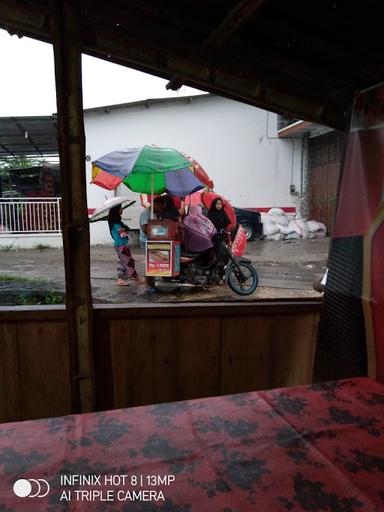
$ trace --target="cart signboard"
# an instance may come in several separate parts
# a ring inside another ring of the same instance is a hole
[[[173,277],[178,275],[180,271],[180,243],[172,241],[148,241],[146,244],[146,275],[152,277]]]

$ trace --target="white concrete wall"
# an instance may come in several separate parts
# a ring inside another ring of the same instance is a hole
[[[292,183],[300,192],[301,174],[301,140],[284,140],[277,137],[277,115],[245,104],[215,96],[194,97],[189,101],[172,102],[116,108],[107,111],[85,112],[86,153],[94,160],[113,150],[150,144],[172,147],[190,154],[204,167],[215,183],[215,190],[231,200],[235,206],[256,208],[278,206],[296,206],[294,197],[290,195],[289,187]],[[115,194],[94,185],[88,185],[88,208],[95,208],[108,198]],[[91,225],[91,244],[111,242],[106,221]],[[125,211],[128,222],[135,228],[140,207]],[[139,195],[122,186],[121,193],[137,200],[139,206]],[[87,161],[87,182],[91,181],[91,163]]]
[[[40,234],[42,235],[34,234],[18,234],[20,235],[12,234],[8,235],[2,234],[0,236],[0,251],[4,250],[23,249],[32,249],[37,248],[40,246],[47,246],[57,248],[63,247],[63,242],[61,234]]]

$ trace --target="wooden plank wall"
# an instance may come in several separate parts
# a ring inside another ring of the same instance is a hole
[[[288,301],[248,304],[142,305],[130,307],[119,305],[95,305],[93,317],[96,399],[96,410],[140,405],[299,384],[311,382],[320,305],[317,301]],[[0,308],[0,422],[63,415],[74,412],[71,394],[72,371],[65,309],[61,306]]]
[[[31,307],[19,307],[12,310],[0,309],[0,422],[64,415],[71,412],[71,378],[69,349],[65,310],[62,306]]]
[[[303,302],[287,301],[258,303],[247,305],[240,304],[178,305],[143,306],[130,308],[96,306],[94,310],[94,321],[96,364],[96,407],[101,410],[116,407],[125,407],[261,389],[287,386],[311,382],[320,307],[320,303],[316,301]],[[100,378],[103,373],[109,376],[109,380]]]

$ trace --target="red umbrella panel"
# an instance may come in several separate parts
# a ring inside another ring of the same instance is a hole
[[[214,187],[214,183],[205,170],[197,161],[188,155],[184,153],[182,154],[189,160],[192,165],[192,171],[196,178],[200,181],[209,189],[213,189]]]
[[[207,192],[205,191],[200,194],[202,204],[209,209],[214,199],[219,198],[222,200],[224,209],[230,221],[229,230],[232,230],[237,224],[236,214],[234,209],[230,202],[221,195],[214,192]]]

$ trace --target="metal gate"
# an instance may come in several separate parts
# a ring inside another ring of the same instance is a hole
[[[311,218],[324,223],[330,236],[333,232],[334,220],[336,210],[338,186],[341,164],[345,143],[345,135],[340,132],[333,131],[326,134],[313,138],[309,140],[309,158],[311,189],[310,194],[310,214]]]
[[[0,239],[2,235],[7,236],[11,234],[28,234],[61,233],[61,197],[31,198],[0,198]]]

